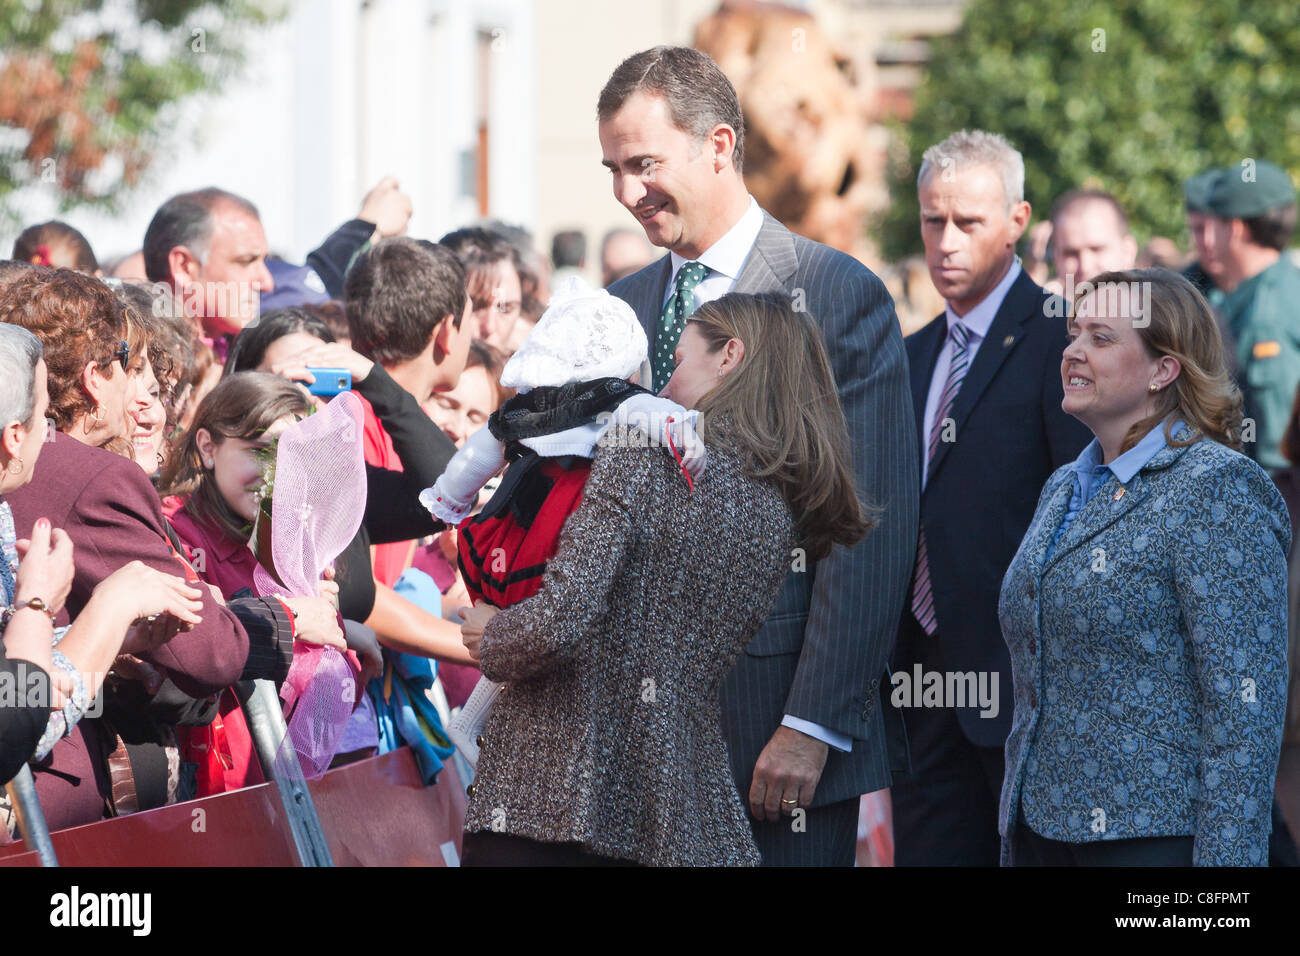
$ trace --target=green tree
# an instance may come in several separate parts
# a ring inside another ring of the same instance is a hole
[[[1003,134],[1024,154],[1027,198],[1033,204],[1035,220],[1046,216],[1054,198],[1070,188],[1089,186],[1112,191],[1128,212],[1139,241],[1161,234],[1185,244],[1182,182],[1210,166],[1236,165],[1249,158],[1266,158],[1294,172],[1300,169],[1300,30],[1300,13],[1294,3],[1271,0],[1077,0],[1060,4],[1029,0],[972,0],[956,34],[935,40],[927,75],[917,93],[913,118],[899,125],[890,170],[891,207],[876,225],[884,254],[893,260],[921,250],[915,180],[923,150],[960,128],[980,128]]]
[[[0,225],[16,223],[15,195],[24,188],[55,189],[62,210],[88,204],[114,210],[159,153],[175,123],[179,101],[215,89],[241,67],[241,51],[250,30],[276,20],[284,11],[257,0],[127,0],[111,4],[101,0],[0,0]]]

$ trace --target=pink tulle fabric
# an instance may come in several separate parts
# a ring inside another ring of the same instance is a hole
[[[278,439],[272,500],[271,559],[283,585],[259,564],[254,573],[254,587],[259,596],[316,596],[321,576],[354,537],[363,519],[367,490],[362,445],[363,410],[357,397],[344,392],[316,413],[286,429]],[[292,662],[282,693],[290,738],[305,776],[311,780],[324,774],[334,756],[360,690],[358,684],[359,672],[347,656],[334,649],[296,642]]]

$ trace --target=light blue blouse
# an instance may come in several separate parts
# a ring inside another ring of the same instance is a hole
[[[1114,475],[1121,485],[1126,484],[1167,445],[1164,433],[1164,423],[1160,422],[1154,427],[1135,445],[1108,464],[1102,464],[1103,453],[1099,440],[1095,438],[1085,447],[1071,467],[1074,479],[1074,488],[1064,517],[1046,553],[1045,560],[1050,558],[1056,546],[1077,515],[1104,483],[1108,472]],[[1183,422],[1173,424],[1171,434],[1188,428]]]

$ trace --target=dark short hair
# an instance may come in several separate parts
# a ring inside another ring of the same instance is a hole
[[[1114,213],[1120,225],[1122,233],[1127,234],[1130,230],[1128,217],[1119,202],[1111,193],[1097,189],[1072,189],[1058,197],[1052,206],[1049,219],[1054,224],[1070,207],[1087,202],[1098,202],[1109,206]]]
[[[536,324],[548,304],[538,297],[544,276],[549,275],[550,267],[543,254],[538,251],[534,244],[533,236],[526,228],[496,220],[492,220],[484,224],[487,229],[502,236],[512,247],[514,264],[521,284],[521,317]]]
[[[620,110],[633,93],[642,92],[664,97],[674,124],[679,129],[700,139],[707,138],[718,124],[729,125],[735,133],[733,164],[739,173],[743,167],[744,118],[735,88],[713,59],[703,52],[687,47],[658,46],[626,58],[613,72],[600,93],[597,110],[599,120],[604,121]]]
[[[344,290],[344,306],[354,350],[382,364],[411,360],[425,350],[443,318],[450,316],[454,328],[459,329],[467,300],[465,271],[452,251],[440,245],[404,237],[386,238],[363,252],[347,274]]]
[[[250,201],[215,186],[173,196],[160,206],[147,228],[142,251],[146,275],[153,282],[170,280],[168,261],[171,250],[183,245],[201,259],[206,256],[213,229],[212,210],[220,204],[230,204],[251,216],[260,219],[257,208]]]
[[[13,244],[13,259],[31,262],[39,255],[39,246],[62,247],[68,254],[69,261],[60,264],[91,275],[101,268],[88,241],[80,231],[62,221],[52,220],[47,222],[31,226],[24,230]],[[42,264],[55,265],[51,262]]]
[[[474,308],[482,308],[483,300],[490,299],[493,294],[494,279],[490,273],[499,262],[509,261],[522,280],[521,257],[517,249],[507,236],[497,229],[476,226],[462,228],[446,234],[439,240],[439,244],[453,253],[465,271],[465,283],[469,296],[474,302]]]
[[[279,339],[293,333],[301,332],[315,337],[326,343],[335,342],[335,335],[324,321],[301,306],[271,310],[262,314],[256,322],[245,326],[235,338],[229,349],[222,377],[228,377],[239,372],[256,370],[261,363],[269,346]]]
[[[333,334],[336,340],[343,341],[350,340],[351,334],[347,322],[345,310],[342,301],[337,299],[333,299],[320,303],[303,303],[300,307],[308,313],[323,322]]]
[[[1285,250],[1289,244],[1297,223],[1297,203],[1292,203],[1287,205],[1274,208],[1257,217],[1243,220],[1252,241],[1256,244],[1280,251]]]
[[[586,236],[581,230],[564,230],[553,234],[551,258],[555,268],[579,268],[584,264],[586,256]]]

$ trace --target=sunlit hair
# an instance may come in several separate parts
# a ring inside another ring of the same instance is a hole
[[[251,532],[249,524],[232,509],[223,497],[211,472],[204,469],[197,439],[199,429],[206,429],[216,444],[232,439],[255,440],[276,422],[288,415],[305,416],[308,412],[308,398],[298,386],[284,378],[267,372],[247,371],[224,378],[202,399],[191,426],[172,450],[163,471],[159,486],[163,495],[190,496],[184,508],[196,517],[219,527],[236,539],[246,539]]]
[[[731,419],[728,433],[746,456],[749,477],[775,481],[794,516],[802,545],[813,560],[826,556],[834,544],[851,546],[861,540],[876,522],[856,494],[846,424],[821,330],[807,312],[795,311],[789,298],[772,294],[751,295],[731,293],[700,307],[688,320],[705,339],[709,352],[714,354],[734,338],[745,344],[741,363],[699,401],[699,435],[707,442],[721,416]]]
[[[1081,287],[1074,300],[1075,312],[1084,298],[1095,290],[1095,302],[1120,300],[1112,290],[1127,289],[1138,297],[1134,328],[1153,359],[1168,355],[1178,359],[1182,369],[1172,384],[1154,394],[1155,412],[1130,427],[1119,452],[1127,451],[1159,423],[1164,422],[1166,442],[1175,447],[1191,444],[1205,436],[1232,449],[1241,450],[1242,396],[1227,368],[1222,338],[1210,306],[1190,282],[1177,273],[1161,268],[1105,272]],[[1180,420],[1192,428],[1192,435],[1180,440],[1172,437],[1171,427]]]
[[[87,365],[93,362],[107,380],[124,374],[115,355],[122,341],[127,341],[134,360],[146,343],[140,324],[130,321],[129,310],[101,280],[69,269],[32,269],[8,285],[0,299],[0,320],[24,327],[41,339],[47,366],[50,403],[48,413],[58,431],[68,433],[80,418],[96,414],[96,404],[83,387],[82,374]],[[123,422],[119,438],[128,434],[127,423]]]
[[[950,135],[941,142],[925,149],[917,178],[918,191],[927,177],[937,170],[956,172],[975,167],[987,167],[997,172],[1003,187],[1005,207],[1008,211],[1024,198],[1025,169],[1022,155],[1001,135],[980,130],[967,130],[963,129]]]

